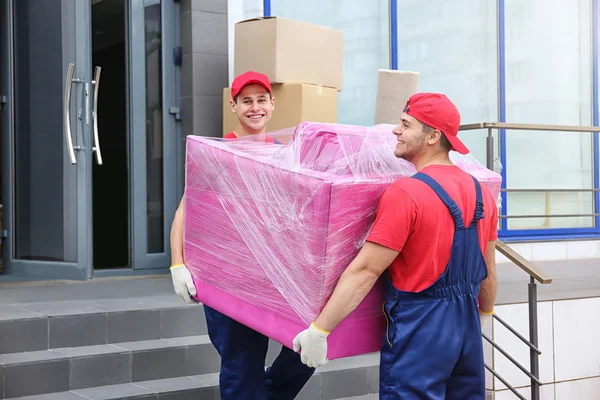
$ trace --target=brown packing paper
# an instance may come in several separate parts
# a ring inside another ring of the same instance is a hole
[[[409,97],[418,91],[418,85],[419,73],[413,72],[390,70],[385,70],[381,69],[378,74],[378,84],[376,101],[375,124],[398,124],[402,115],[402,111]]]
[[[307,84],[286,83],[273,85],[273,96],[275,100],[275,108],[267,128],[268,132],[280,129],[294,127],[304,121],[337,123],[338,105],[338,94],[337,89]],[[237,116],[233,113],[230,105],[231,95],[230,87],[223,90],[223,136],[237,128],[238,121]]]

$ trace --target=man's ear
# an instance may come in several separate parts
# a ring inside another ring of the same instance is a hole
[[[432,145],[440,141],[441,139],[442,134],[441,131],[437,130],[433,130],[433,131],[429,133],[429,137],[427,140],[428,144]]]
[[[271,94],[271,100],[272,108],[274,111],[275,107],[275,99]]]
[[[230,100],[230,104],[232,112],[232,113],[236,114],[237,112],[236,106],[237,107],[236,103],[232,100]]]

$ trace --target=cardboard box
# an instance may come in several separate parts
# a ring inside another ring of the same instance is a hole
[[[376,99],[375,124],[399,124],[402,114],[402,110],[409,97],[418,92],[419,73],[393,70],[385,70],[383,69],[378,71],[378,83]]]
[[[342,91],[343,71],[343,35],[342,31],[311,24],[278,17],[265,17],[251,19],[239,22],[235,25],[234,70],[235,77],[249,70],[265,73],[273,83],[306,83],[336,88]]]
[[[275,108],[267,128],[268,132],[280,129],[294,127],[304,121],[336,123],[338,115],[338,94],[337,89],[306,84],[290,84],[286,83],[273,85],[273,95],[275,99]],[[237,128],[238,120],[236,115],[232,112],[230,104],[231,96],[230,88],[225,88],[223,92],[223,136]]]

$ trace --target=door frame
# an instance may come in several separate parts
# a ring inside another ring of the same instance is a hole
[[[12,216],[11,201],[13,193],[10,175],[13,156],[12,148],[13,144],[13,55],[12,45],[13,41],[13,14],[12,0],[0,0],[0,28],[3,32],[0,36],[0,77],[0,96],[4,96],[0,105],[0,129],[2,156],[1,168],[2,172],[2,203],[3,210],[1,238],[1,255],[4,275],[10,272],[10,264],[9,259],[12,247],[12,237],[6,233],[12,230]]]
[[[93,277],[167,273],[170,262],[170,227],[179,199],[178,158],[181,124],[179,120],[179,84],[180,66],[174,52],[180,41],[179,28],[180,3],[173,0],[161,0],[162,63],[163,214],[164,245],[162,253],[147,254],[146,192],[146,128],[145,124],[146,104],[144,14],[144,0],[127,0],[127,12],[126,41],[128,126],[127,141],[129,176],[129,230],[130,268],[118,269],[93,270],[92,205],[92,179],[93,147],[91,110],[93,101],[91,32],[92,26],[91,1],[63,0],[63,7],[69,7],[69,16],[74,18],[72,35],[64,46],[74,47],[75,79],[71,93],[71,126],[74,145],[81,146],[76,152],[77,164],[69,167],[76,168],[76,208],[77,262],[55,262],[15,259],[14,228],[15,143],[14,62],[13,52],[15,47],[14,0],[0,0],[0,7],[6,7],[10,24],[1,24],[0,29],[7,29],[7,50],[12,57],[3,57],[0,61],[8,65],[9,76],[0,76],[9,86],[8,102],[3,107],[2,145],[3,203],[3,228],[8,234],[2,245],[4,276],[0,276],[0,281],[14,277],[87,280]],[[77,119],[77,112],[81,110],[81,120]],[[62,83],[64,88],[65,69]]]
[[[3,6],[8,9],[7,18],[10,23],[4,24],[8,30],[8,52],[9,74],[1,78],[8,79],[7,107],[3,111],[7,117],[3,127],[2,147],[3,209],[4,213],[3,226],[8,233],[3,244],[4,275],[15,277],[30,277],[44,279],[64,279],[85,280],[90,278],[92,273],[91,200],[92,192],[91,188],[92,156],[90,101],[91,91],[91,47],[87,44],[91,42],[91,1],[62,0],[61,17],[63,33],[63,66],[62,81],[63,95],[67,74],[67,66],[71,63],[75,64],[69,105],[71,126],[71,137],[73,142],[76,164],[72,165],[68,160],[63,126],[59,136],[63,143],[63,171],[72,181],[70,185],[61,186],[75,212],[64,216],[62,230],[67,226],[73,226],[76,243],[65,243],[65,248],[71,245],[76,255],[76,262],[55,262],[19,259],[15,259],[15,243],[14,239],[15,225],[15,194],[14,187],[16,183],[15,148],[15,73],[16,28],[14,0],[1,0]],[[71,221],[71,225],[67,225],[67,221]]]
[[[170,226],[178,204],[177,189],[177,146],[181,128],[179,120],[179,78],[180,68],[174,61],[173,52],[179,42],[179,3],[172,0],[161,0],[161,35],[162,57],[161,61],[162,103],[163,182],[163,253],[148,253],[147,198],[146,155],[146,67],[145,44],[145,20],[144,9],[146,0],[129,0],[127,12],[128,25],[126,30],[128,53],[127,61],[128,81],[128,144],[129,166],[129,200],[130,250],[130,269],[94,270],[93,274],[98,277],[146,274],[167,273],[170,262]]]

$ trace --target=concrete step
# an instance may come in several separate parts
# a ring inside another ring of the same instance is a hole
[[[218,373],[188,376],[91,387],[89,388],[20,397],[5,397],[5,399],[40,400],[80,400],[84,399],[93,400],[141,399],[198,400],[219,400]],[[372,383],[378,376],[373,373],[378,355],[370,354],[346,359],[332,361],[326,366],[317,370],[314,375],[295,400],[329,400],[338,399],[339,393],[346,395],[357,395],[356,399],[370,400],[379,398],[375,393],[365,396],[360,394],[368,393]]]
[[[219,372],[220,358],[206,335],[188,337],[87,346],[56,349],[0,355],[0,360],[4,381],[4,396],[8,398],[81,389],[98,386],[118,384]]]
[[[6,354],[0,355],[1,378],[3,378],[4,398],[13,398],[69,391],[79,391],[90,388],[95,388],[101,392],[100,387],[133,383],[134,386],[141,382],[218,373],[220,362],[219,356],[206,334],[198,336],[76,347]],[[340,396],[365,394],[377,390],[378,374],[378,353],[332,361],[318,371],[305,388],[306,399],[332,399]],[[268,366],[281,350],[281,345],[271,341],[267,358]]]
[[[218,371],[221,360],[206,335],[206,324],[202,305],[185,305],[173,292],[170,278],[160,279],[107,280],[95,282],[24,286],[5,285],[0,293],[0,398],[14,399],[29,396],[40,399],[106,399],[139,398],[179,400],[218,397]],[[334,399],[371,393],[378,390],[378,353],[332,361],[317,371],[298,396],[298,400]],[[265,365],[270,365],[281,349],[281,345],[271,341]]]
[[[113,400],[129,399],[156,400],[160,399],[179,400],[218,400],[218,373],[194,376],[173,378],[105,386],[61,392],[50,394],[38,395],[15,398],[22,400]]]
[[[348,397],[337,399],[335,400],[379,400],[379,394],[375,393],[377,394],[369,394],[361,396]]]
[[[160,399],[177,400],[220,400],[218,385],[218,374],[206,374],[204,375],[192,376],[146,381],[124,384],[104,386],[62,392],[50,394],[21,397],[12,399],[29,400],[112,400],[131,399],[156,400]],[[321,382],[326,382],[329,377],[327,373],[316,373],[303,390],[296,398],[296,400],[317,400],[322,399],[333,400],[326,392],[322,393]],[[360,396],[355,399],[378,399],[376,394],[369,397]]]
[[[174,296],[159,296],[128,299],[105,299],[89,301],[67,301],[14,304],[0,306],[0,354],[54,349],[59,348],[98,345],[135,341],[164,339],[207,334],[206,324],[202,305],[187,305]]]
[[[29,396],[33,399],[159,399],[177,400],[218,398],[218,373],[220,358],[207,337],[204,313],[202,305],[186,305],[173,292],[171,279],[109,280],[83,283],[25,287],[3,287],[0,291],[0,398],[13,399]],[[379,387],[379,355],[375,353],[331,361],[317,371],[298,396],[297,400],[369,399],[376,398]],[[265,365],[270,365],[282,347],[271,340]]]
[[[377,393],[373,393],[371,394],[370,394],[359,396],[348,397],[337,399],[334,400],[379,400],[379,394]],[[493,392],[487,392],[486,395],[486,400],[493,400],[494,396]]]

